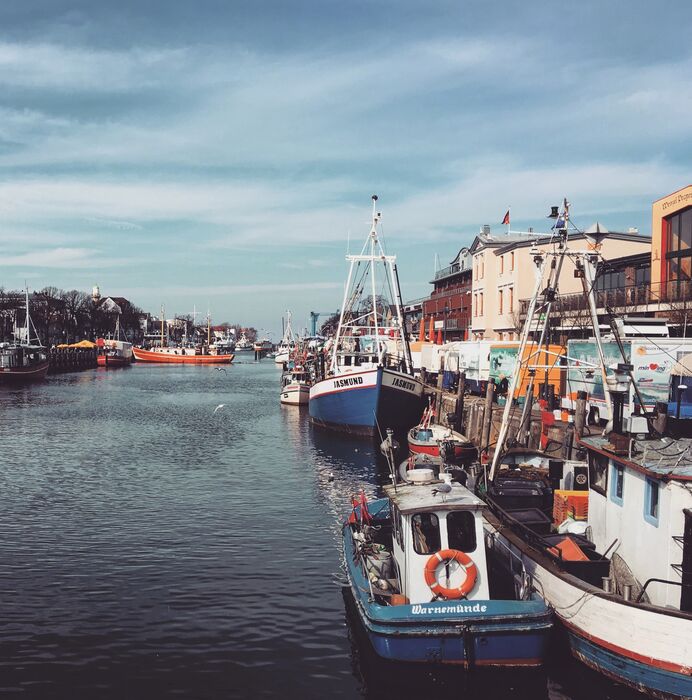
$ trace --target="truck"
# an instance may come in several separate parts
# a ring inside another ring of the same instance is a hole
[[[612,373],[617,365],[624,362],[633,365],[632,375],[641,395],[645,410],[651,411],[659,401],[668,405],[670,399],[672,378],[687,375],[692,364],[692,338],[630,338],[622,341],[625,355],[624,360],[617,343],[613,340],[604,340],[602,344],[608,374]],[[566,382],[566,397],[562,407],[573,408],[579,391],[586,391],[589,422],[595,424],[611,418],[605,400],[599,357],[595,340],[575,340],[568,340],[568,366]],[[632,413],[637,402],[634,388],[630,386],[630,396],[625,400],[624,413],[625,419]]]

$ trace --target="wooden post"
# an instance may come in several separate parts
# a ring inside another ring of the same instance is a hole
[[[575,405],[574,424],[574,431],[578,437],[582,437],[584,432],[584,428],[586,421],[586,393],[582,391],[578,391]]]
[[[521,425],[519,426],[518,437],[519,443],[525,446],[528,446],[532,412],[533,408],[533,382],[531,382],[529,386],[530,391],[527,391],[525,398],[526,403],[523,411]]]
[[[488,382],[485,400],[483,419],[483,435],[481,443],[481,447],[487,450],[489,448],[492,420],[492,406],[495,386],[493,382]]]
[[[425,367],[421,367],[420,374],[420,379],[423,385],[427,385],[427,371]]]
[[[438,372],[437,382],[437,386],[438,390],[442,390],[444,375],[444,359],[442,356],[440,359],[440,366]]]
[[[454,428],[459,432],[463,432],[463,420],[465,385],[465,372],[461,371],[459,374],[457,391],[457,395],[455,415],[455,423]]]

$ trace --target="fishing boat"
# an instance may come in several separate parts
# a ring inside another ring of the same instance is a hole
[[[294,350],[296,346],[296,342],[293,333],[291,325],[291,312],[287,311],[287,317],[285,330],[281,340],[274,354],[274,359],[275,363],[280,364],[287,363],[291,354]]]
[[[145,349],[140,347],[133,347],[132,352],[137,362],[160,363],[187,364],[228,364],[232,362],[234,358],[234,354],[222,355],[205,353],[201,347],[154,347],[149,349]]]
[[[423,408],[423,385],[413,374],[413,366],[405,325],[395,256],[385,255],[379,238],[378,229],[381,216],[376,210],[377,196],[373,198],[372,227],[360,254],[347,256],[350,268],[336,335],[326,362],[319,362],[320,377],[310,389],[309,409],[311,421],[319,426],[365,436],[375,436],[389,427],[402,432],[417,424]]]
[[[435,413],[433,407],[429,406],[425,411],[420,423],[409,431],[408,436],[409,450],[413,456],[424,455],[437,462],[442,461],[453,463],[469,462],[477,457],[477,450],[471,441],[465,436],[449,427],[434,422]]]
[[[242,330],[240,336],[237,341],[235,345],[235,351],[249,351],[253,349],[253,345],[251,341],[247,337],[245,330]]]
[[[532,336],[542,347],[563,259],[571,257],[581,278],[591,316],[607,406],[612,421],[602,435],[577,436],[577,446],[587,454],[587,462],[575,463],[533,455],[513,456],[506,439],[520,375],[529,371],[528,360],[517,361],[509,387],[497,444],[490,469],[477,477],[476,490],[491,506],[486,516],[488,546],[494,560],[510,579],[519,575],[543,596],[565,631],[573,656],[604,675],[656,698],[681,700],[692,697],[692,451],[692,439],[652,438],[654,424],[658,433],[664,432],[665,416],[631,415],[625,425],[622,408],[632,382],[632,366],[625,361],[606,367],[594,297],[599,241],[597,234],[586,251],[567,250],[568,204],[565,200],[556,228],[554,253],[544,256],[536,253],[537,280],[521,336],[519,358],[532,356],[526,349]]]
[[[234,354],[217,354],[210,351],[210,321],[208,317],[207,330],[207,344],[199,343],[192,345],[185,343],[177,347],[164,344],[164,321],[162,312],[161,329],[161,339],[162,345],[149,348],[137,347],[131,348],[136,362],[155,363],[207,365],[212,364],[230,364],[234,358]]]
[[[451,481],[449,473],[442,473],[442,480],[434,479],[431,469],[417,469],[414,483],[385,486],[385,497],[368,504],[363,495],[354,501],[353,512],[343,527],[343,551],[350,589],[360,621],[376,653],[387,660],[439,664],[453,664],[468,667],[535,667],[543,664],[552,625],[550,609],[531,588],[500,588],[489,570],[484,542],[483,503],[463,485]]]
[[[111,368],[127,366],[131,364],[133,357],[133,345],[124,338],[120,327],[118,314],[116,322],[115,330],[112,338],[97,338],[96,342],[97,352],[97,365]]]
[[[45,379],[49,366],[49,362],[46,350],[41,343],[36,330],[30,317],[28,289],[25,289],[25,307],[26,311],[24,328],[18,328],[15,319],[14,342],[6,342],[0,343],[0,383],[26,383]]]
[[[280,403],[290,405],[307,405],[309,400],[309,395],[311,383],[311,379],[309,371],[302,366],[298,366],[286,371],[282,376],[280,395]]]

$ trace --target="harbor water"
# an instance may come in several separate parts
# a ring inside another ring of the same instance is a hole
[[[0,387],[0,601],[0,698],[399,698],[550,698],[581,699],[642,697],[606,681],[558,652],[544,673],[440,670],[385,664],[375,659],[351,613],[340,558],[340,527],[353,494],[362,486],[374,498],[388,478],[371,444],[311,429],[306,410],[278,404],[279,372],[271,360],[256,363],[242,357],[236,364],[224,368],[156,365],[58,375],[41,384],[20,388]]]

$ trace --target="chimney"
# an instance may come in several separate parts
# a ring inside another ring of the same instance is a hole
[[[484,224],[482,228],[482,232],[485,236],[490,237],[491,232],[491,228],[489,224]]]

